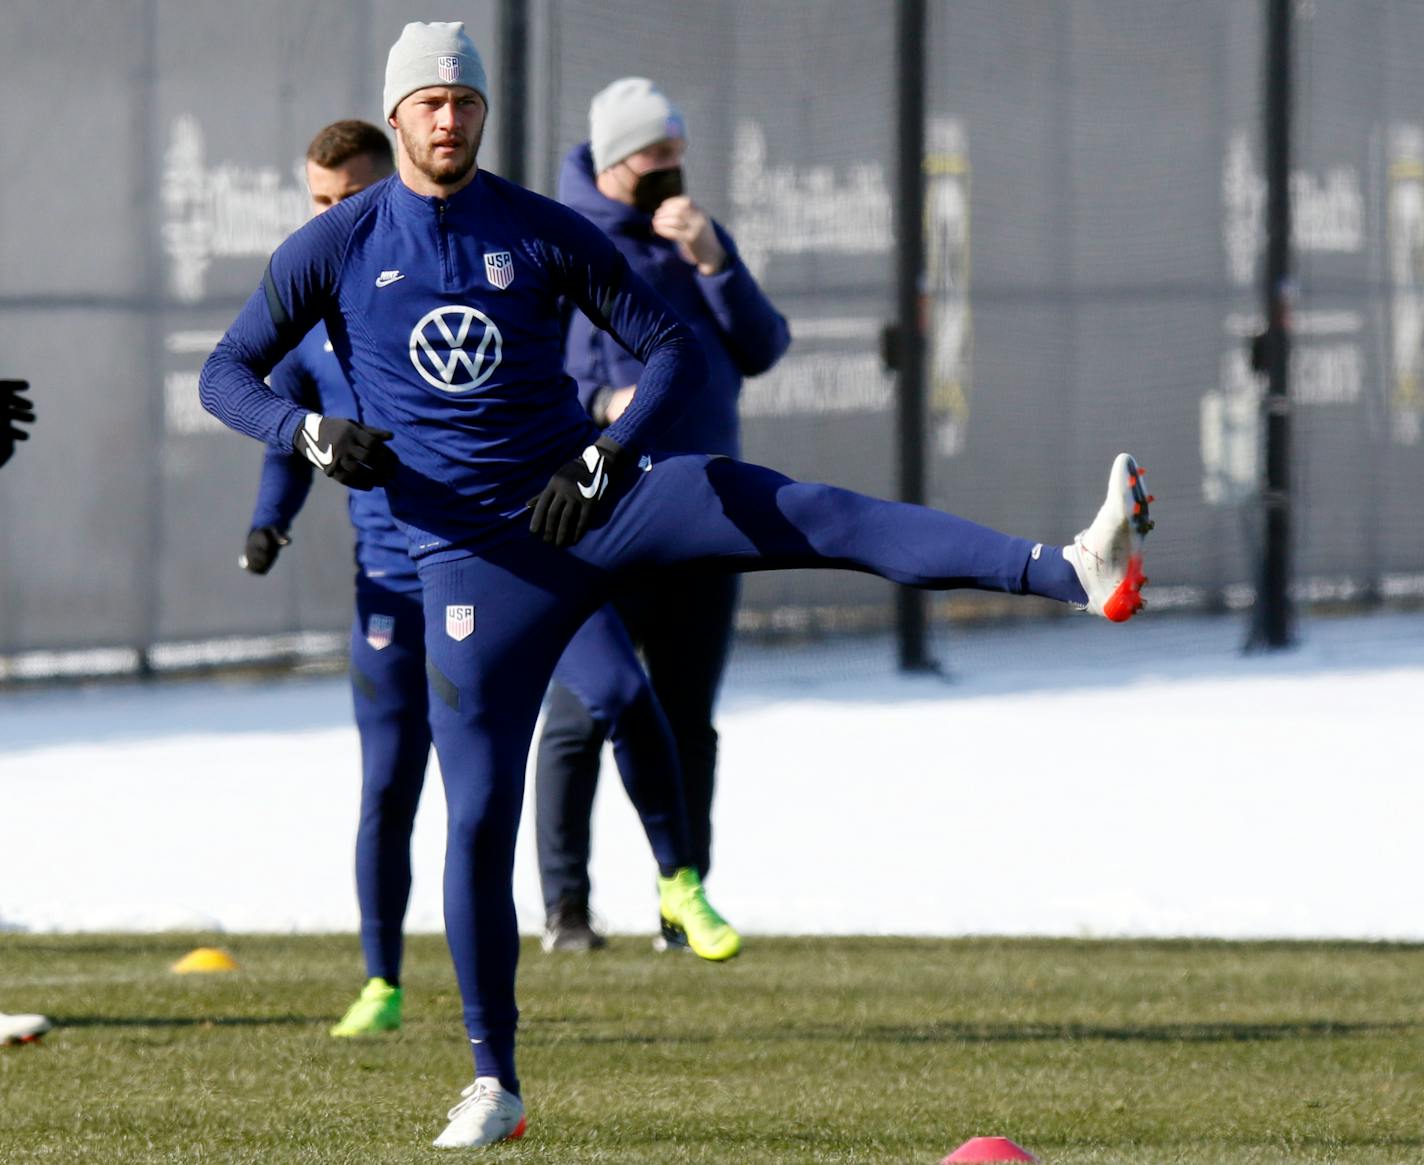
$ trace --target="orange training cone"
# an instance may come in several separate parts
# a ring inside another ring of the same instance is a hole
[[[941,1161],[939,1165],[974,1165],[978,1163],[1007,1162],[1036,1162],[1037,1158],[1017,1144],[1005,1137],[976,1137],[970,1139]]]
[[[180,974],[234,971],[238,969],[238,965],[230,955],[218,948],[197,948],[182,958],[171,967],[172,972]]]

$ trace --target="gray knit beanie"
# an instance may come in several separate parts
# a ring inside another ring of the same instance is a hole
[[[591,149],[595,172],[600,173],[640,150],[665,139],[686,139],[686,128],[682,113],[652,81],[638,77],[626,77],[613,82],[593,97],[589,113]]]
[[[486,75],[481,57],[465,30],[463,22],[411,22],[406,25],[389,53],[385,77],[384,107],[387,118],[393,115],[397,105],[413,92],[426,87],[459,85],[476,90],[489,105]]]

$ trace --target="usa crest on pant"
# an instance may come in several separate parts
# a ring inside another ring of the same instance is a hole
[[[377,651],[383,650],[390,645],[393,639],[395,620],[394,616],[382,614],[372,614],[368,621],[366,639],[371,648]]]
[[[475,630],[475,607],[471,605],[447,605],[445,626],[447,635],[455,641],[462,641],[470,636]]]

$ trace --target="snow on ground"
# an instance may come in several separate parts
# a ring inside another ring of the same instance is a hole
[[[1240,620],[1159,616],[1119,629],[1086,618],[957,633],[937,647],[948,676],[899,676],[886,641],[739,650],[724,693],[713,900],[747,932],[958,934],[1309,936],[1424,939],[1418,710],[1424,706],[1424,615],[1393,614],[1309,622],[1292,652],[1242,656]],[[357,802],[358,744],[344,680],[210,681],[0,693],[0,927],[35,930],[353,930],[356,923],[351,852]],[[595,811],[594,908],[613,932],[651,932],[656,921],[652,861],[609,761]],[[411,930],[439,930],[443,819],[435,764],[416,828]],[[537,931],[543,920],[533,849],[531,797],[521,831],[515,891],[523,928]]]

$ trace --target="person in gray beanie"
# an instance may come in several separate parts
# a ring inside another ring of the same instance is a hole
[[[436,185],[453,187],[464,181],[474,169],[489,105],[486,72],[480,55],[460,22],[408,23],[389,53],[385,77],[383,107],[388,123],[396,130],[401,148]]]
[[[636,153],[662,141],[686,141],[686,127],[682,112],[652,81],[638,76],[616,80],[593,97],[589,110],[590,132],[589,142],[595,173],[602,173]]]
[[[733,238],[685,192],[682,165],[688,134],[683,112],[652,80],[625,76],[596,93],[589,106],[589,139],[566,155],[557,196],[602,229],[635,271],[662,295],[698,338],[709,365],[708,384],[657,442],[657,452],[739,456],[738,404],[744,378],[768,371],[791,343],[788,326],[740,258]],[[704,880],[711,866],[712,808],[718,749],[714,710],[729,651],[739,587],[734,575],[701,572],[624,594],[615,606],[642,650],[653,688],[677,743],[694,862]],[[555,679],[548,697],[536,768],[538,858],[546,913],[545,950],[585,949],[597,939],[590,922],[590,826],[603,742],[617,737],[619,705],[608,662],[583,653]],[[597,424],[612,424],[630,403],[643,365],[584,316],[574,316],[567,332],[565,368],[579,382],[580,398]],[[689,948],[688,935],[661,916],[653,945],[660,950]]]

